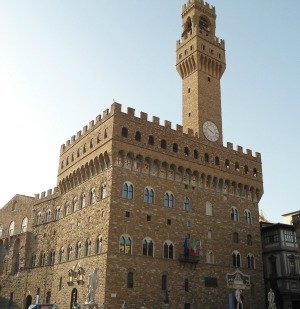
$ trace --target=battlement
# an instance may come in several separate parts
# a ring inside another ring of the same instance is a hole
[[[37,200],[43,200],[43,201],[47,199],[51,199],[56,197],[58,195],[59,191],[58,187],[54,187],[53,189],[49,189],[46,191],[44,191],[40,193],[34,195],[36,201]]]
[[[200,5],[204,7],[208,10],[210,10],[214,15],[215,13],[215,6],[208,4],[210,3],[205,2],[202,0],[188,0],[188,2],[182,6],[182,14],[184,14],[186,10],[190,8],[191,6],[196,5]]]

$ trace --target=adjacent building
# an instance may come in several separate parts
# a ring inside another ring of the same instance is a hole
[[[95,272],[99,281],[94,300],[106,308],[119,309],[125,300],[129,308],[208,308],[213,309],[234,308],[234,288],[241,288],[245,308],[265,308],[265,299],[258,203],[263,193],[261,154],[231,144],[223,145],[220,82],[226,66],[224,41],[216,37],[216,9],[201,0],[190,0],[181,8],[182,32],[176,48],[176,68],[182,80],[183,106],[183,125],[178,125],[174,129],[169,121],[162,123],[156,116],[149,120],[146,113],[136,114],[132,107],[123,112],[120,104],[115,103],[61,146],[56,188],[32,197],[17,195],[0,210],[0,308],[24,308],[37,299],[42,303],[57,303],[60,308],[72,308],[75,302],[84,303],[88,295],[89,274]]]

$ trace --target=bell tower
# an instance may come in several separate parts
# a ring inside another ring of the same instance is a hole
[[[183,119],[183,129],[185,133],[191,128],[199,138],[214,144],[223,144],[222,134],[221,97],[220,84],[220,80],[225,70],[225,42],[215,36],[216,20],[215,8],[202,0],[188,0],[187,4],[184,4],[182,8],[182,25],[183,31],[181,36],[181,40],[177,42],[176,55],[176,68],[182,79],[182,87],[183,105],[182,109]]]

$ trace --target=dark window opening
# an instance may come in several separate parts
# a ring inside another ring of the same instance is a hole
[[[154,137],[151,135],[150,134],[148,141],[149,146],[150,145],[154,145]]]
[[[130,217],[130,212],[128,211],[125,212],[125,217],[128,218]]]
[[[173,152],[176,152],[177,154],[178,150],[178,144],[174,143],[173,146]]]
[[[137,141],[141,141],[141,134],[138,130],[135,134],[135,140]]]
[[[128,272],[127,277],[127,288],[132,289],[134,284],[133,276],[133,272]]]
[[[166,149],[167,145],[167,144],[166,140],[162,139],[161,142],[161,147],[162,149]]]
[[[189,156],[189,149],[190,148],[186,147],[185,146],[184,151],[185,156]]]
[[[206,152],[204,158],[206,163],[209,163],[209,154],[207,153]]]

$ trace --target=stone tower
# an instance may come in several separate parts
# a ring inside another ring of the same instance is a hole
[[[188,129],[192,129],[201,139],[208,140],[209,142],[222,144],[222,128],[221,105],[220,80],[225,68],[225,45],[224,40],[220,40],[215,36],[216,20],[215,8],[204,2],[199,0],[192,0],[182,6],[182,25],[183,29],[181,41],[177,41],[176,64],[177,70],[182,79],[183,109],[183,126],[184,132],[188,132]]]

